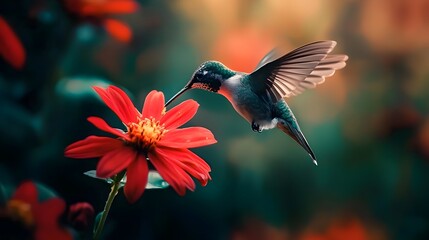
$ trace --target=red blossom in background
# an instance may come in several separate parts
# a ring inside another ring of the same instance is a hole
[[[0,208],[0,218],[9,218],[20,223],[31,232],[35,240],[72,240],[71,234],[61,227],[58,222],[59,218],[65,209],[65,202],[59,198],[51,198],[45,201],[41,202],[38,201],[38,192],[36,186],[33,182],[28,181],[21,184],[17,189],[10,200],[6,204],[5,208]]]
[[[132,33],[130,29],[126,24],[121,21],[120,21],[113,19],[106,19],[104,22],[104,26],[107,32],[113,37],[120,41],[125,43],[130,41],[132,37]]]
[[[152,91],[147,95],[141,114],[135,107],[125,92],[114,86],[109,86],[106,90],[99,87],[93,87],[106,104],[120,119],[126,127],[126,132],[109,126],[104,120],[98,117],[88,117],[89,121],[101,130],[113,134],[117,138],[90,136],[83,140],[74,143],[68,146],[65,151],[65,156],[73,158],[88,158],[101,157],[96,170],[98,177],[105,178],[111,177],[126,169],[127,180],[124,189],[125,195],[130,202],[135,202],[144,192],[148,179],[148,158],[159,173],[172,187],[180,195],[184,195],[186,190],[195,190],[195,184],[191,177],[196,178],[204,187],[211,178],[209,174],[211,170],[206,162],[188,149],[214,144],[216,140],[210,130],[200,127],[177,128],[189,121],[196,114],[199,104],[193,100],[187,100],[166,112],[164,106],[165,102],[163,92]]]
[[[135,0],[64,0],[65,5],[68,10],[73,13],[82,18],[92,19],[98,22],[105,27],[105,30],[113,37],[119,41],[126,43],[130,41],[132,37],[132,32],[129,26],[125,23],[121,21],[111,18],[112,15],[126,14],[130,14],[136,12],[139,6]]]
[[[24,48],[21,42],[15,33],[10,26],[3,17],[0,16],[0,55],[11,65],[16,69],[20,69],[24,66],[26,55]]]
[[[84,231],[90,227],[94,219],[95,212],[94,209],[91,204],[90,204],[86,202],[79,202],[74,204],[69,207],[68,218],[69,221],[75,229],[80,231]]]
[[[352,240],[371,240],[373,239],[382,240],[386,239],[382,232],[378,232],[368,228],[361,219],[350,217],[352,218],[339,219],[335,219],[322,231],[309,230],[305,231],[299,239],[302,240],[345,240],[343,239]]]

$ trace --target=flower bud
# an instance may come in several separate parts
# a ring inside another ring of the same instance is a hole
[[[94,220],[94,209],[91,204],[90,204],[86,202],[80,202],[74,204],[70,206],[68,215],[68,219],[71,224],[76,230],[80,231],[84,231],[88,229],[92,224]]]

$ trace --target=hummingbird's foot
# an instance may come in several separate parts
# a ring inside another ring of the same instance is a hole
[[[258,133],[262,132],[262,128],[261,130],[260,125],[253,121],[252,124],[252,130],[255,132],[260,132]]]

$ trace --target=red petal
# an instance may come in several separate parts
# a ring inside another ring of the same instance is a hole
[[[126,140],[130,140],[128,135],[123,132],[122,130],[110,127],[104,120],[98,117],[97,117],[91,116],[93,117],[89,117],[86,119],[90,122],[95,126],[101,130],[115,135],[119,137],[123,138]]]
[[[193,165],[195,168],[205,172],[210,172],[211,170],[210,166],[201,158],[197,155],[188,149],[172,148],[168,148],[158,147],[156,151],[164,155],[169,155],[174,156],[176,160],[184,163],[187,164]]]
[[[26,181],[22,183],[21,183],[17,189],[15,191],[11,199],[14,200],[20,200],[27,203],[32,204],[36,204],[38,201],[38,193],[36,185],[32,182],[30,181]]]
[[[133,1],[134,0],[123,0],[121,1],[108,1],[101,4],[99,3],[87,4],[81,7],[77,8],[71,8],[72,11],[74,11],[83,16],[94,16],[103,17],[103,15],[116,14],[127,14],[135,12],[138,8],[138,3]],[[75,1],[77,0],[72,0]]]
[[[160,148],[157,148],[157,153],[162,155],[169,159],[182,169],[197,179],[204,187],[211,178],[209,174],[211,170],[210,166],[202,159],[191,151],[187,149]]]
[[[104,14],[127,14],[135,12],[138,8],[139,6],[137,2],[131,1],[109,1],[111,2],[106,2],[101,8]]]
[[[170,110],[163,116],[161,120],[161,124],[165,124],[165,128],[168,129],[174,129],[184,124],[193,118],[193,117],[196,113],[198,109],[199,105],[196,101],[192,100],[187,100],[176,106]]]
[[[53,229],[51,229],[37,228],[34,234],[35,235],[34,239],[37,240],[71,240],[73,239],[71,234],[66,230],[58,226],[57,228]]]
[[[76,158],[91,158],[100,157],[104,155],[108,152],[123,146],[123,142],[117,139],[106,137],[90,136],[85,139],[75,142],[66,147],[65,152],[65,157]]]
[[[45,201],[40,204],[34,209],[34,213],[36,222],[35,239],[38,240],[45,240],[68,239],[72,239],[70,233],[68,232],[59,225],[59,218],[65,209],[65,203],[62,199],[58,198],[52,198]]]
[[[62,199],[58,198],[51,198],[39,204],[38,205],[34,210],[35,210],[35,215],[37,224],[42,227],[54,226],[58,224],[58,219],[65,209],[65,203]]]
[[[5,20],[5,19],[0,16],[0,55],[10,64],[17,69],[21,69],[25,63],[26,55],[24,48],[21,42],[17,36],[9,25]]]
[[[131,122],[135,122],[140,114],[126,93],[121,89],[115,86],[112,85],[107,88],[107,92],[110,94],[111,98],[114,102],[118,108],[124,112],[124,116],[128,119],[128,121],[124,123]]]
[[[132,102],[129,98],[126,93],[119,88],[114,86],[109,86],[106,90],[96,86],[92,88],[99,94],[99,95],[108,107],[119,117],[122,122],[126,124],[131,122],[135,122],[140,114],[134,106]]]
[[[119,41],[125,43],[129,43],[132,37],[132,32],[129,26],[123,22],[113,19],[105,19],[104,22],[104,26],[107,32],[113,37]]]
[[[133,148],[124,146],[108,153],[103,156],[98,163],[97,167],[96,172],[97,177],[103,178],[107,178],[111,177],[116,174],[128,167],[136,158],[137,153]]]
[[[165,135],[156,145],[173,148],[192,148],[204,146],[216,143],[217,142],[214,137],[210,130],[200,127],[190,127],[188,128],[178,129],[174,129],[169,131]]]
[[[139,199],[143,193],[146,187],[148,179],[148,164],[146,158],[140,154],[134,162],[130,164],[130,165],[127,169],[127,181],[124,188],[124,192],[126,197],[130,203],[133,203]]]
[[[152,90],[146,97],[142,111],[142,117],[144,118],[148,118],[152,117],[156,119],[160,119],[162,115],[162,112],[164,108],[165,99],[164,98],[164,94],[155,90]]]
[[[177,193],[182,196],[185,195],[186,189],[193,190],[195,189],[195,184],[191,177],[184,171],[176,166],[177,165],[171,162],[171,156],[166,156],[159,154],[156,152],[149,153],[149,158],[151,162],[164,180],[168,182]]]

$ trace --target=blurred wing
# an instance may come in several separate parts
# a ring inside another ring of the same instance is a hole
[[[345,55],[328,55],[336,45],[336,41],[320,41],[305,45],[292,51],[281,57],[276,59],[272,59],[275,54],[272,51],[266,55],[260,63],[255,71],[249,75],[249,82],[253,91],[261,96],[267,96],[274,103],[283,98],[297,95],[306,89],[313,88],[317,85],[323,83],[326,77],[332,76],[336,70],[343,68],[346,64],[345,61],[349,58]]]
[[[257,70],[266,64],[275,60],[279,58],[280,57],[277,49],[274,48],[264,56],[262,60],[260,61],[255,69],[255,71]]]

